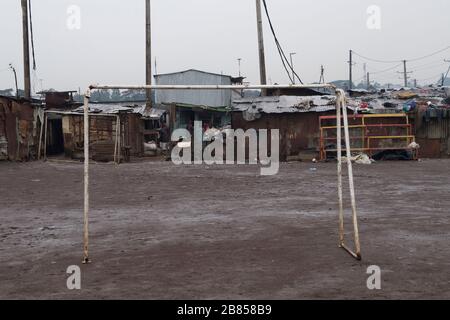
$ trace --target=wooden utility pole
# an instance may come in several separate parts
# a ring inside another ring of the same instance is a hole
[[[265,60],[264,39],[263,34],[262,15],[261,0],[256,0],[257,22],[258,37],[259,55],[260,78],[261,85],[266,85],[267,83],[266,68]],[[262,90],[262,96],[266,95],[266,94],[265,90]]]
[[[370,88],[370,74],[371,73],[367,72],[367,89],[369,92]]]
[[[297,54],[296,52],[292,52],[291,54],[290,52],[290,61],[292,69],[292,83],[295,84],[296,84],[294,66],[293,60],[293,56]]]
[[[151,40],[151,0],[146,0],[146,84],[151,86],[152,82],[152,64],[151,45],[152,41]],[[146,100],[147,100],[146,104],[149,109],[152,105],[152,90],[148,89],[146,92]]]
[[[353,66],[353,52],[351,49],[349,52],[349,90],[352,90],[353,88],[353,74],[352,70]]]
[[[406,87],[408,86],[408,82],[407,67],[407,61],[405,60],[403,61],[404,67],[404,86]]]
[[[408,87],[408,82],[409,76],[407,75],[413,73],[411,72],[407,72],[407,60],[403,60],[404,69],[403,73],[404,87]],[[397,73],[401,73],[403,72],[399,72]]]
[[[325,83],[325,80],[324,75],[325,69],[323,65],[321,65],[321,73],[319,81],[319,84]]]
[[[29,34],[28,11],[28,0],[21,0],[22,12],[22,17],[23,39],[23,48],[24,70],[24,91],[26,100],[31,98],[31,87],[30,66],[29,43]]]

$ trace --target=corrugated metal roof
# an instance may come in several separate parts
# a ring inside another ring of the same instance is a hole
[[[282,96],[262,97],[247,99],[238,99],[233,101],[232,106],[233,111],[257,113],[295,113],[318,112],[323,112],[335,110],[336,100],[336,96],[325,95],[327,96]]]
[[[187,70],[176,72],[162,74],[158,74],[154,75],[155,78],[163,76],[170,76],[184,73],[193,72],[203,73],[203,74],[219,76],[223,77],[227,77],[232,78],[232,76],[228,75],[221,74],[204,71],[203,71],[196,69],[189,69]]]
[[[164,115],[167,111],[162,109],[156,108],[148,108],[144,105],[130,105],[126,103],[121,103],[117,104],[90,104],[89,107],[91,113],[115,114],[122,113],[133,113],[140,114],[143,118],[156,119],[160,119],[160,117]],[[73,110],[72,112],[76,112],[83,113],[83,106]]]
[[[89,107],[89,111],[92,113],[114,114],[119,114],[117,113],[124,112],[133,113],[134,111],[134,107],[132,106],[126,106],[119,104],[90,104]],[[78,112],[82,113],[84,111],[84,107],[82,106],[80,107],[75,109],[71,112]]]

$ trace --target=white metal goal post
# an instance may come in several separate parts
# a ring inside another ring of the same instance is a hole
[[[336,95],[336,107],[337,119],[343,119],[343,125],[341,121],[337,121],[337,164],[338,186],[339,216],[339,247],[342,248],[357,260],[361,260],[361,252],[356,205],[353,171],[351,159],[351,151],[349,129],[346,100],[344,91],[330,84],[302,84],[296,85],[293,84],[289,85],[145,85],[141,86],[131,85],[91,85],[87,90],[84,97],[84,238],[84,251],[83,264],[90,263],[89,254],[89,166],[89,103],[91,91],[96,90],[120,89],[127,90],[232,90],[259,89],[263,90],[270,89],[313,89],[324,88],[333,90]],[[342,175],[342,147],[341,143],[342,135],[342,129],[344,129],[344,133],[349,184],[354,234],[355,250],[350,249],[345,243],[344,230],[344,213]]]

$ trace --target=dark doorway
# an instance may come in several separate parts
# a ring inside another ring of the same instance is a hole
[[[47,155],[59,155],[64,153],[64,141],[63,132],[62,119],[48,119],[48,132],[49,138],[48,136]]]

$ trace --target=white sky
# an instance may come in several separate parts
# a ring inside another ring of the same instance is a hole
[[[348,50],[352,49],[364,55],[378,59],[397,60],[419,57],[449,46],[450,15],[450,0],[267,0],[278,36],[286,53],[297,52],[294,61],[297,72],[305,82],[319,81],[320,64],[326,67],[326,80],[348,79]],[[43,79],[44,88],[54,88],[59,90],[85,88],[89,83],[128,84],[143,84],[145,77],[145,0],[32,0],[36,51],[38,70],[33,76],[35,80],[35,89],[41,89],[38,79]],[[255,7],[255,0],[152,0],[153,32],[153,55],[157,57],[158,73],[163,73],[195,68],[207,71],[234,75],[238,73],[237,58],[242,58],[242,72],[252,83],[259,83]],[[0,88],[12,88],[14,84],[12,73],[7,69],[9,63],[13,63],[18,72],[20,88],[23,84],[20,0],[0,0]],[[420,80],[428,78],[437,79],[439,74],[448,70],[442,59],[450,59],[450,50],[425,60],[410,63],[410,68],[416,70],[411,76]],[[266,56],[269,82],[289,83],[265,20]],[[81,30],[69,30],[66,25],[68,17],[67,8],[71,5],[78,5],[81,9]],[[370,5],[378,5],[381,9],[381,30],[370,30],[366,24],[368,18],[367,9]],[[400,83],[398,69],[372,76],[372,80]],[[356,62],[354,79],[359,81],[363,77],[362,59],[355,57]],[[396,65],[369,63],[369,71],[383,70]]]

